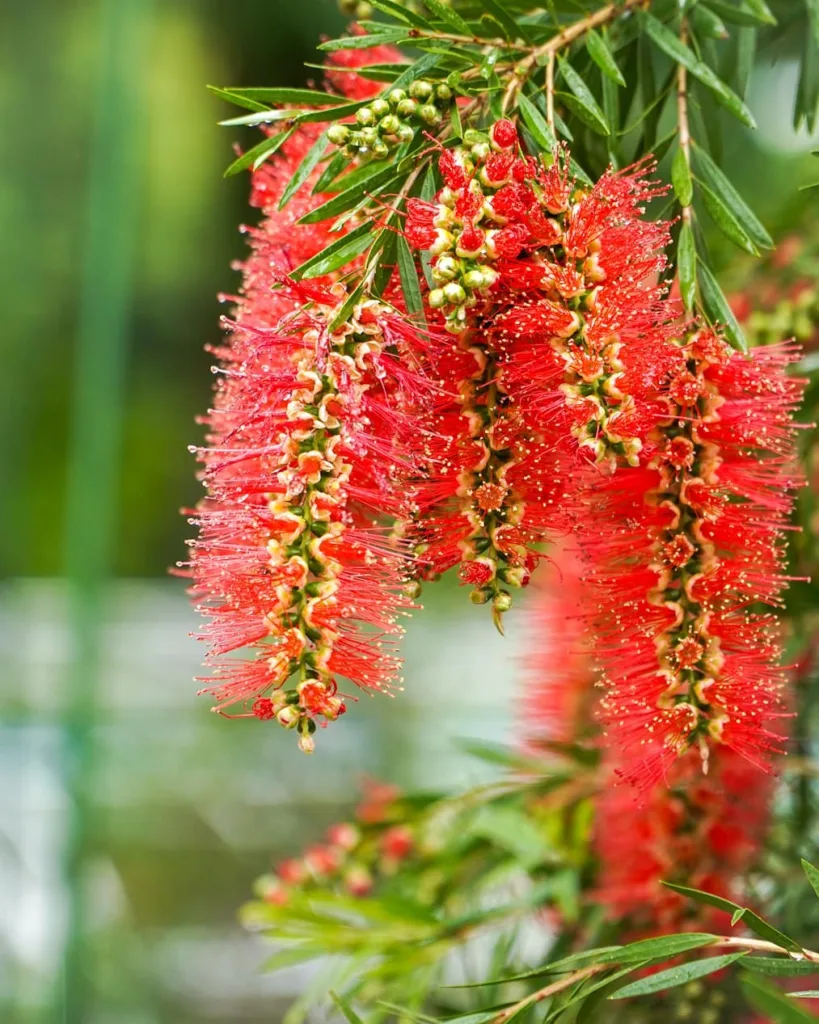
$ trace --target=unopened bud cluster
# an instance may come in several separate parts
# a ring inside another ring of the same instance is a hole
[[[331,143],[342,148],[347,158],[383,159],[399,145],[412,141],[419,128],[433,129],[441,123],[444,110],[452,100],[453,92],[445,82],[435,83],[425,79],[417,79],[407,89],[395,88],[358,109],[355,115],[355,124],[334,124],[328,129],[327,136]]]

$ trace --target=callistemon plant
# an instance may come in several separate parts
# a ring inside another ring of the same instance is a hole
[[[749,349],[743,331],[753,288],[729,304],[709,263],[709,241],[718,236],[754,256],[774,242],[721,166],[722,132],[730,120],[755,127],[744,97],[756,47],[770,46],[778,13],[784,38],[805,39],[794,119],[816,125],[819,12],[800,0],[771,11],[763,0],[640,0],[531,4],[524,0],[344,0],[343,11],[359,20],[339,39],[325,39],[322,80],[307,87],[231,87],[213,92],[251,112],[224,123],[262,128],[263,138],[239,154],[227,173],[251,172],[251,202],[262,210],[216,354],[217,385],[198,454],[205,491],[185,572],[208,623],[205,688],[223,716],[280,723],[312,752],[318,728],[340,719],[358,692],[400,690],[403,620],[448,571],[503,633],[506,613],[522,616],[523,647],[506,641],[521,664],[522,688],[504,699],[514,711],[511,750],[478,750],[507,769],[503,779],[460,797],[404,793],[376,782],[354,817],[262,878],[246,919],[285,943],[282,964],[332,955],[347,963],[331,986],[346,1018],[488,1021],[750,1021],[755,1010],[778,1023],[819,1019],[763,975],[795,977],[819,967],[819,956],[758,914],[782,911],[808,935],[819,919],[799,911],[819,871],[796,876],[784,854],[812,853],[811,784],[778,787],[776,769],[810,764],[808,724],[816,634],[810,579],[815,497],[801,498],[816,432],[795,422],[819,362],[760,312],[751,319],[760,345]],[[492,937],[490,961],[475,947],[476,989],[439,989],[478,929]],[[518,937],[522,919],[546,951],[534,965]],[[799,303],[799,338],[815,338],[810,302]]]

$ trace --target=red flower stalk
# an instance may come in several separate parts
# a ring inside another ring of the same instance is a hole
[[[677,368],[665,386],[666,416],[652,436],[653,456],[648,464],[596,482],[586,497],[590,521],[580,540],[589,566],[590,602],[605,690],[602,715],[612,746],[622,751],[620,773],[643,790],[656,784],[678,756],[696,746],[707,770],[708,751],[714,744],[730,748],[760,766],[782,743],[775,730],[784,678],[775,616],[756,610],[758,604],[779,605],[785,584],[783,538],[799,477],[795,464],[793,413],[800,399],[803,383],[787,376],[786,368],[798,356],[795,346],[785,344],[753,351],[750,358],[731,351],[723,340],[708,329],[690,334],[679,347]]]
[[[525,585],[538,558],[538,543],[571,527],[570,502],[579,454],[598,460],[636,462],[647,430],[657,418],[657,388],[663,377],[673,314],[655,282],[663,266],[667,226],[641,221],[642,204],[660,192],[636,170],[606,176],[588,190],[570,176],[563,153],[547,169],[520,152],[516,129],[502,120],[468,148],[443,151],[439,164],[445,184],[433,202],[409,201],[406,234],[411,246],[432,253],[431,275],[439,285],[427,295],[431,310],[439,310],[447,329],[458,338],[437,369],[451,396],[433,411],[428,431],[438,439],[430,451],[430,480],[418,487],[420,556],[429,577],[460,563],[462,580],[474,586],[473,601],[492,600],[496,616],[511,605],[509,589]]]
[[[744,901],[743,882],[756,857],[769,820],[772,789],[770,776],[760,779],[758,769],[739,754],[723,746],[714,755],[710,774],[703,776],[697,751],[692,749],[677,760],[668,773],[668,788],[659,786],[638,803],[630,786],[612,785],[598,797],[595,840],[600,863],[599,888],[595,895],[614,919],[626,919],[634,938],[685,930],[729,931],[731,917],[722,911],[696,904],[661,884],[664,880],[704,890],[734,901]]]

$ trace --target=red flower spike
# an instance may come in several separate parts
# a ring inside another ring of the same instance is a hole
[[[670,378],[666,414],[649,438],[654,453],[647,465],[608,480],[596,478],[588,496],[590,529],[581,531],[581,545],[589,567],[590,607],[605,688],[602,717],[612,745],[623,752],[618,771],[641,790],[649,789],[668,774],[676,758],[694,748],[707,770],[710,749],[729,747],[761,768],[783,742],[777,731],[785,675],[779,666],[780,642],[773,616],[747,610],[756,603],[779,605],[784,585],[784,536],[795,490],[801,483],[795,463],[795,428],[792,418],[804,385],[785,373],[798,354],[794,346],[782,345],[752,351],[750,358],[734,352],[711,330],[691,334],[681,345],[682,374],[697,383],[674,392],[680,372]]]

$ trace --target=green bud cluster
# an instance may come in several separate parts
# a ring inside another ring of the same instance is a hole
[[[366,0],[339,0],[339,8],[342,14],[348,17],[359,19],[366,19],[371,17],[374,13],[372,5]]]
[[[355,116],[355,124],[334,124],[327,131],[329,142],[342,148],[350,160],[356,157],[383,159],[396,147],[413,139],[419,127],[434,128],[444,119],[442,109],[452,101],[453,91],[446,83],[434,83],[426,79],[417,79],[407,89],[395,88],[358,109]]]

